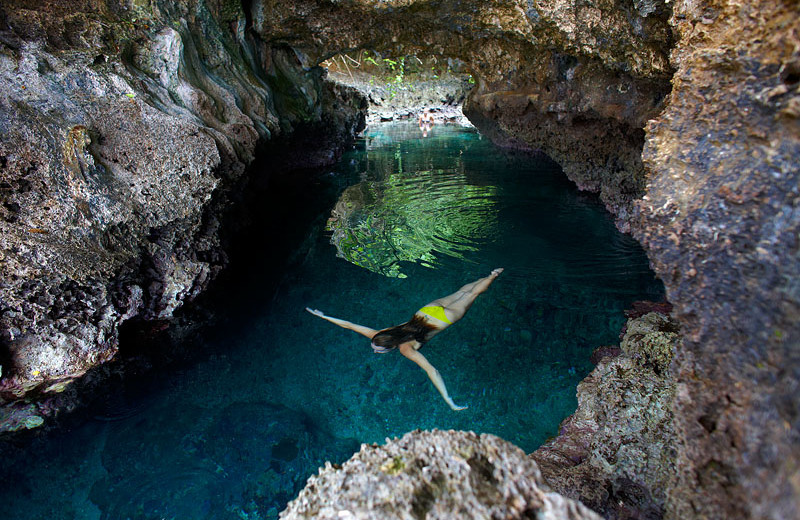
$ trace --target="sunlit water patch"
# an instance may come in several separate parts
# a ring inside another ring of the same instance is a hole
[[[186,350],[198,353],[194,361],[126,380],[65,431],[4,447],[0,471],[2,500],[5,517],[33,519],[274,518],[324,461],[344,462],[362,442],[378,442],[414,429],[449,428],[494,433],[531,451],[556,432],[560,421],[575,409],[575,386],[592,369],[588,358],[594,347],[617,343],[625,309],[638,299],[662,299],[663,292],[638,244],[618,232],[596,198],[576,191],[553,163],[499,151],[470,128],[437,126],[423,139],[415,125],[377,125],[332,170],[307,178],[274,178],[253,227],[247,232],[229,274],[211,300],[219,321]],[[421,349],[442,375],[455,401],[470,408],[456,413],[443,402],[423,371],[397,353],[374,355],[366,339],[304,312],[306,306],[377,329],[401,323],[426,303],[488,273],[497,266],[506,270],[461,320]]]

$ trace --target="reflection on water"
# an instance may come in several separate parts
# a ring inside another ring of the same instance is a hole
[[[172,368],[107,383],[108,394],[69,427],[26,443],[0,445],[0,499],[4,518],[39,520],[194,519],[273,519],[325,460],[341,463],[363,443],[379,442],[415,429],[457,429],[496,434],[530,452],[558,431],[558,424],[576,408],[575,386],[592,368],[588,358],[595,347],[616,343],[626,310],[634,300],[663,298],[663,288],[648,267],[647,258],[632,238],[619,234],[596,198],[579,193],[554,164],[496,150],[472,129],[439,125],[424,139],[414,124],[377,126],[333,170],[310,179],[275,178],[262,206],[264,213],[243,240],[242,253],[212,303],[217,323],[185,346],[198,357]],[[463,318],[424,346],[424,354],[441,373],[454,400],[470,409],[454,413],[439,396],[424,371],[398,353],[374,355],[367,339],[304,312],[306,306],[377,329],[404,322],[421,306],[487,274],[497,266],[506,270]]]
[[[376,179],[363,181],[345,190],[333,210],[328,223],[332,243],[337,247],[337,255],[356,265],[387,276],[405,278],[400,262],[418,262],[423,265],[436,267],[438,255],[447,255],[464,261],[464,252],[478,250],[478,245],[496,233],[495,187],[470,185],[458,162],[452,169],[426,170],[415,170],[413,164],[403,165],[399,159],[396,172],[374,172]],[[367,154],[385,152],[379,149]]]

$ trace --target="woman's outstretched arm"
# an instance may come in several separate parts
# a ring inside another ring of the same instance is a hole
[[[445,384],[437,369],[431,365],[423,355],[413,348],[412,343],[404,343],[398,348],[404,356],[418,364],[427,374],[447,404],[454,410],[464,410],[468,406],[460,406],[455,404],[448,394]]]
[[[328,321],[346,329],[348,329],[358,333],[370,339],[372,339],[378,331],[373,329],[344,320],[325,315],[323,312],[316,309],[311,309],[306,306],[306,310],[312,314]]]

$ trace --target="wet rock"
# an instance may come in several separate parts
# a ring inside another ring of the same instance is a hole
[[[31,404],[20,404],[10,407],[6,407],[0,410],[0,421],[6,425],[6,431],[12,432],[20,430],[37,428],[44,423],[44,419],[35,405]]]
[[[310,478],[305,488],[279,517],[285,520],[308,518],[328,519],[459,518],[469,519],[490,518],[593,519],[601,518],[582,505],[546,490],[537,467],[520,449],[492,435],[477,435],[467,431],[413,431],[399,439],[389,440],[383,445],[362,445],[361,451],[341,466],[327,464],[317,475]]]
[[[637,318],[651,312],[656,312],[665,315],[670,315],[674,306],[668,302],[636,301],[632,303],[631,308],[625,311],[625,316],[628,318]]]
[[[670,366],[677,383],[674,427],[677,483],[671,487],[663,509],[669,517],[798,518],[800,351],[800,264],[797,260],[800,85],[796,5],[780,0],[750,5],[732,0],[691,2],[634,1],[468,2],[354,0],[345,2],[162,2],[111,4],[90,0],[77,13],[68,4],[5,1],[0,19],[0,261],[2,395],[18,395],[51,379],[73,378],[115,354],[118,324],[134,316],[163,319],[198,292],[224,263],[217,216],[258,143],[274,141],[323,120],[317,64],[336,53],[365,46],[394,55],[446,55],[464,60],[476,81],[464,110],[484,134],[505,145],[543,151],[558,161],[579,187],[598,192],[623,229],[630,230],[646,246],[654,267],[664,283],[685,337]],[[665,366],[663,352],[656,348],[640,357],[647,370]],[[621,483],[643,481],[629,474]]]
[[[539,465],[545,480],[554,490],[572,499],[579,500],[609,519],[660,518],[664,516],[671,493],[675,486],[676,450],[672,408],[675,400],[676,382],[667,369],[682,339],[675,331],[677,324],[666,315],[653,312],[640,317],[629,319],[626,333],[616,355],[597,358],[597,367],[578,386],[578,410],[562,423],[558,437],[548,442],[531,455]]]
[[[617,346],[603,346],[595,349],[592,353],[590,360],[595,366],[608,359],[612,359],[620,355],[623,351]]]

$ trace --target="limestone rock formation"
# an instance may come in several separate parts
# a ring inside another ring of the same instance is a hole
[[[669,92],[672,70],[667,57],[673,41],[668,21],[671,7],[665,2],[629,3],[606,0],[589,4],[577,1],[538,2],[497,0],[468,3],[439,0],[350,0],[339,2],[300,0],[293,2],[254,2],[254,30],[264,39],[290,40],[314,64],[343,50],[366,48],[401,55],[443,56],[462,60],[477,82],[463,106],[470,120],[498,143],[542,151],[555,159],[581,188],[601,192],[601,198],[626,227],[633,199],[644,194],[644,171],[641,160],[645,123],[663,108],[663,97]]]
[[[243,174],[258,145],[269,139],[286,138],[300,128],[325,134],[310,162],[331,163],[344,142],[363,125],[365,102],[358,94],[337,85],[323,85],[321,68],[303,68],[291,48],[269,46],[244,32],[247,16],[239,3],[212,6],[202,2],[121,3],[89,0],[74,6],[64,2],[5,2],[0,9],[0,251],[0,327],[1,403],[12,402],[34,392],[42,399],[64,388],[63,384],[116,354],[119,325],[129,319],[162,320],[203,290],[225,263],[219,230],[230,192],[244,186]],[[29,404],[0,412],[0,423],[14,429],[21,409],[32,417]]]
[[[620,348],[608,355],[602,356],[593,372],[578,385],[578,410],[562,423],[559,436],[548,442],[531,455],[542,471],[545,480],[553,489],[566,496],[582,502],[609,519],[644,518],[660,518],[664,515],[668,497],[674,485],[676,448],[674,438],[672,409],[675,396],[675,381],[668,369],[681,340],[677,324],[669,316],[656,312],[650,312],[642,316],[629,319]]]
[[[536,464],[520,449],[492,435],[477,435],[467,431],[413,431],[398,439],[390,440],[384,445],[363,445],[360,451],[340,467],[327,464],[317,475],[310,478],[305,488],[279,517],[284,520],[315,519],[358,519],[362,520],[417,519],[504,519],[533,518],[559,520],[599,519],[600,517],[584,506],[547,490]]]
[[[553,157],[580,187],[598,192],[608,208],[617,215],[619,228],[630,231],[645,245],[687,337],[674,361],[677,385],[675,420],[678,485],[667,499],[666,514],[679,517],[784,518],[800,516],[800,419],[797,397],[800,384],[800,307],[798,247],[798,184],[800,76],[800,19],[795,1],[779,0],[750,4],[739,0],[596,2],[557,1],[456,3],[432,0],[318,2],[303,0],[278,6],[265,3],[254,26],[259,33],[301,35],[302,47],[311,60],[360,46],[409,52],[420,50],[459,57],[478,80],[465,105],[465,113],[480,130],[502,144],[541,150]]]
[[[797,518],[800,514],[800,277],[798,191],[800,184],[800,13],[796,2],[773,1],[756,5],[732,0],[674,3],[672,21],[679,39],[671,59],[677,70],[665,112],[648,124],[643,160],[648,171],[647,194],[640,203],[633,234],[646,246],[656,271],[663,280],[686,339],[674,362],[678,398],[674,409],[678,447],[677,468],[678,484],[670,505],[674,517],[742,518]]]
[[[335,87],[323,87],[319,63],[337,53],[365,47],[400,55],[439,55],[462,59],[477,82],[464,109],[475,125],[502,144],[541,150],[554,158],[580,187],[598,192],[619,223],[642,242],[666,287],[685,338],[670,366],[675,383],[673,421],[676,479],[665,491],[664,512],[670,518],[795,518],[800,516],[800,275],[797,159],[800,155],[800,18],[795,0],[612,1],[542,0],[313,0],[244,2],[93,0],[36,3],[6,0],[0,8],[0,326],[3,400],[63,389],[62,383],[114,355],[119,324],[131,318],[165,318],[206,285],[226,260],[219,239],[227,194],[243,184],[242,172],[259,144],[272,143],[269,154],[328,139],[324,126],[346,135],[356,129],[363,100]],[[41,424],[28,404],[15,411],[15,426]],[[313,160],[331,160],[336,154],[323,150]],[[661,481],[642,483],[652,495]],[[275,157],[275,164],[295,165],[290,159]]]
[[[423,59],[416,56],[386,57],[376,52],[362,50],[352,56],[348,54],[339,54],[323,62],[328,71],[328,79],[355,88],[368,99],[369,105],[367,120],[368,124],[388,121],[419,118],[427,108],[437,123],[452,122],[470,126],[461,109],[467,94],[474,83],[474,79],[466,72],[463,62],[451,58],[445,59],[433,56]]]

